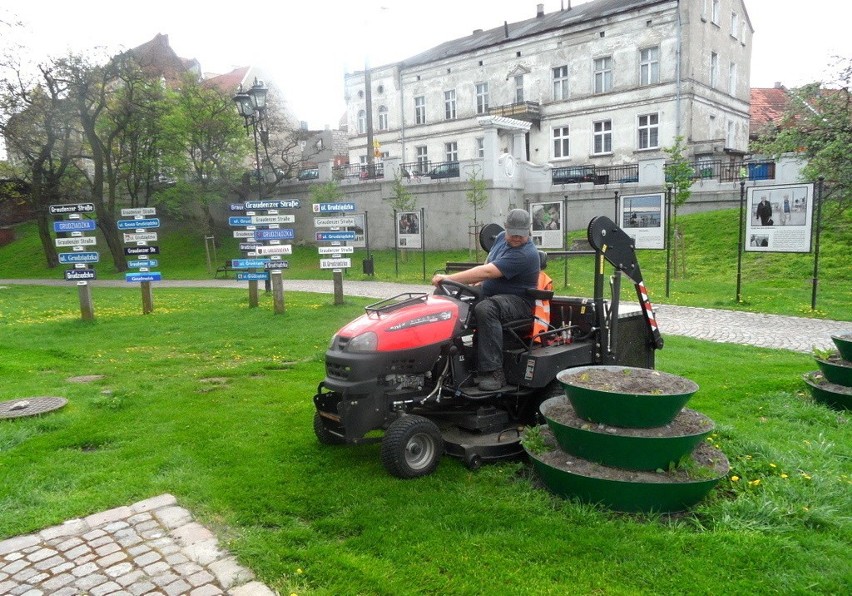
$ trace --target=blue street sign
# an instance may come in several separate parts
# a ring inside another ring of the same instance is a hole
[[[292,239],[295,239],[294,230],[292,229],[281,228],[283,229],[266,229],[256,230],[254,235],[256,240]]]
[[[231,262],[231,267],[235,269],[240,269],[263,268],[268,259],[232,259]]]
[[[89,231],[96,229],[96,220],[83,219],[85,220],[77,220],[57,221],[53,222],[53,228],[55,232]]]
[[[136,273],[126,273],[125,276],[126,282],[143,282],[158,281],[162,280],[160,272],[140,272]]]
[[[340,231],[338,232],[316,232],[316,241],[339,241],[354,240],[357,234],[353,231]]]
[[[150,218],[146,219],[122,220],[117,221],[117,225],[119,230],[139,229],[158,228],[160,227],[160,222],[159,218]]]
[[[159,265],[158,260],[156,259],[148,259],[144,260],[129,260],[126,265],[130,268],[155,267]]]
[[[249,216],[233,216],[228,218],[229,226],[245,226],[252,225],[252,218]]]
[[[64,272],[64,276],[65,280],[92,280],[96,279],[96,275],[95,270],[86,268],[87,269],[69,269]]]
[[[264,281],[269,279],[269,272],[238,272],[236,275],[236,279],[239,281],[259,281],[264,280]]]
[[[99,262],[99,252],[73,252],[71,253],[59,253],[58,256],[60,264],[87,263],[95,263]]]
[[[270,200],[248,201],[245,202],[245,210],[262,209],[287,209],[292,208],[297,209],[301,207],[301,201],[298,199],[293,199],[289,200]]]
[[[318,203],[313,205],[313,211],[321,213],[336,212],[354,211],[356,208],[355,204],[351,202],[342,202],[338,203]]]

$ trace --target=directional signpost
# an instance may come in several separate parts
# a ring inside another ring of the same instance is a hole
[[[292,255],[292,245],[281,242],[295,239],[295,229],[280,226],[295,223],[295,215],[278,213],[282,209],[301,209],[301,202],[297,199],[248,200],[243,204],[232,204],[229,210],[242,214],[229,217],[229,225],[233,228],[245,228],[233,230],[233,236],[245,241],[240,243],[240,249],[248,258],[231,260],[231,268],[245,270],[237,272],[237,280],[249,281],[249,307],[258,307],[257,282],[264,281],[268,292],[271,286],[275,314],[283,314],[284,308],[282,270],[288,268],[288,261],[281,259],[281,255]]]
[[[343,304],[342,270],[351,268],[351,258],[341,256],[353,253],[353,247],[344,245],[345,241],[354,241],[357,233],[345,228],[352,228],[357,224],[354,216],[345,214],[356,210],[356,204],[348,201],[338,203],[318,203],[313,205],[313,212],[322,215],[314,218],[314,227],[322,230],[315,233],[316,242],[330,242],[331,246],[318,246],[320,256],[330,257],[320,259],[320,269],[331,269],[333,273],[334,297],[335,305]]]
[[[95,208],[93,203],[79,203],[77,204],[66,204],[50,205],[48,210],[51,215],[64,215],[68,219],[53,222],[53,230],[58,234],[68,234],[68,236],[55,238],[55,244],[56,248],[70,248],[72,252],[64,252],[58,253],[59,264],[73,265],[73,268],[64,270],[64,280],[77,282],[82,320],[94,320],[94,310],[91,295],[91,289],[88,282],[96,279],[96,272],[90,265],[99,262],[99,252],[86,251],[85,247],[95,246],[97,241],[95,236],[83,236],[84,232],[93,232],[97,226],[96,220],[83,218],[83,214],[94,214]]]
[[[131,245],[124,248],[125,255],[136,257],[128,261],[128,267],[139,271],[125,273],[125,281],[129,283],[140,283],[140,289],[142,296],[142,306],[143,314],[148,314],[154,311],[154,305],[151,285],[152,281],[161,281],[162,277],[161,273],[150,269],[159,265],[159,259],[152,259],[149,255],[159,255],[159,247],[147,244],[158,239],[158,233],[149,231],[160,227],[160,219],[151,216],[156,215],[156,209],[148,206],[143,208],[125,208],[121,210],[121,216],[133,219],[123,219],[116,222],[117,228],[123,232],[123,238],[124,242]]]

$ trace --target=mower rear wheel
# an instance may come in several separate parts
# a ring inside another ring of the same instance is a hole
[[[391,423],[382,439],[381,448],[381,459],[384,466],[391,475],[405,479],[428,475],[434,471],[444,451],[444,444],[440,431],[435,423],[424,417],[413,415],[406,415]]]
[[[340,445],[345,443],[345,440],[339,436],[332,433],[328,430],[322,420],[322,418],[318,412],[314,412],[313,426],[315,434],[320,443],[326,445]]]

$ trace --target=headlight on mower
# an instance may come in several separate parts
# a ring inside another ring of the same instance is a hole
[[[348,342],[343,351],[352,352],[371,352],[376,351],[378,343],[378,338],[376,332],[368,331],[353,338]]]

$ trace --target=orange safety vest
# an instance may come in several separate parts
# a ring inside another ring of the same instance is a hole
[[[537,336],[549,329],[550,321],[550,301],[538,299],[535,302],[533,327],[532,331],[535,343],[539,343],[542,341]],[[538,280],[537,289],[549,291],[553,291],[553,282],[549,275],[544,271],[540,271]]]

